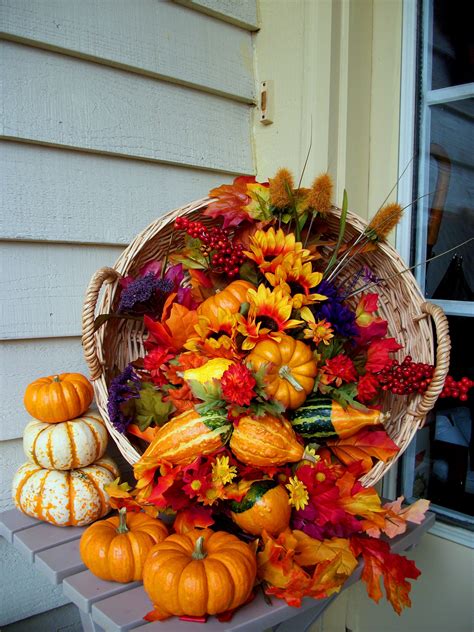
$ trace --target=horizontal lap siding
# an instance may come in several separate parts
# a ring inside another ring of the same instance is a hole
[[[250,34],[244,30],[189,10],[172,2],[160,0],[79,0],[0,0],[0,27],[7,38],[34,44],[39,47],[59,50],[67,54],[93,59],[102,64],[109,64],[179,83],[196,86],[200,89],[226,95],[235,99],[251,102],[254,97],[254,84],[252,76],[252,46]],[[244,2],[241,13],[246,13]]]
[[[6,211],[0,218],[0,233],[6,239],[58,241],[127,245],[140,231],[160,215],[171,209],[203,196],[213,187],[232,180],[232,175],[147,162],[5,141],[0,143],[0,186]]]
[[[0,131],[0,184],[2,204],[0,231],[1,282],[0,389],[3,404],[0,428],[0,508],[11,507],[10,485],[15,470],[24,460],[21,437],[29,418],[22,403],[25,386],[39,376],[66,371],[87,372],[80,343],[82,304],[87,285],[95,269],[112,264],[135,235],[161,214],[207,194],[208,190],[242,173],[255,173],[251,148],[251,118],[254,96],[252,26],[237,27],[228,1],[222,1],[223,15],[214,17],[166,0],[80,0],[0,0],[0,72],[3,80]],[[0,617],[0,625],[56,606],[59,599],[45,586],[33,600],[35,575],[19,565],[14,575],[15,595]],[[2,565],[1,577],[12,572]]]
[[[250,120],[250,106],[220,97],[93,63],[9,42],[0,42],[0,73],[3,78],[4,98],[8,98],[8,106],[4,112],[0,135],[9,139],[171,163],[233,173],[247,173],[252,170],[251,146],[249,140]]]

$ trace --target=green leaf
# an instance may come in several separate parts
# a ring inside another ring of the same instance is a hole
[[[252,283],[252,284],[257,285],[258,283],[258,274],[257,269],[254,263],[250,261],[247,261],[240,267],[239,274],[242,279]]]
[[[171,402],[163,402],[163,393],[156,388],[152,383],[144,382],[141,387],[138,398],[133,400],[135,408],[135,412],[134,419],[142,432],[153,423],[158,426],[160,426],[167,422],[173,409]]]
[[[338,388],[327,386],[323,387],[324,385],[320,384],[319,387],[320,392],[330,397],[344,408],[351,407],[362,412],[369,412],[368,408],[356,400],[357,394],[357,383],[348,383]]]
[[[206,403],[213,402],[218,402],[222,400],[222,394],[219,380],[214,378],[213,380],[203,383],[196,380],[186,380],[194,396]]]
[[[337,259],[337,254],[344,238],[348,208],[348,201],[347,192],[348,191],[344,190],[342,207],[340,220],[339,225],[339,231],[338,240],[332,255],[323,274],[324,278],[335,263]]]

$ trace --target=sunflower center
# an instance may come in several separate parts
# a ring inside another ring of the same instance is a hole
[[[290,291],[292,296],[298,294],[305,294],[306,290],[299,282],[295,281],[291,281],[287,283],[290,288]]]
[[[215,332],[208,336],[208,338],[212,339],[217,340],[222,336],[224,335],[228,335],[228,332],[227,332],[223,330],[218,330],[220,331]]]
[[[263,316],[259,316],[255,319],[257,324],[261,324],[262,328],[265,328],[270,330],[271,331],[279,331],[279,327],[277,322],[271,317],[266,315],[261,315]]]

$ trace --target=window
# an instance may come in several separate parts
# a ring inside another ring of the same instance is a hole
[[[463,0],[453,3],[448,0],[421,0],[419,4],[407,3],[404,12],[404,43],[400,171],[415,157],[399,187],[399,200],[418,199],[398,236],[398,246],[405,258],[416,264],[415,275],[428,300],[441,305],[448,316],[452,341],[451,374],[457,379],[466,376],[474,380],[474,242],[460,245],[474,235],[474,72],[473,3]],[[440,519],[448,523],[474,530],[474,396],[472,391],[466,402],[450,398],[440,400],[406,452],[400,469],[399,487],[408,500],[423,497],[429,498]],[[447,254],[436,257],[449,249]]]

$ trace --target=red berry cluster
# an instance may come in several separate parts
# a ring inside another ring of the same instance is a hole
[[[414,393],[424,393],[429,385],[433,375],[434,367],[433,365],[413,362],[411,356],[406,356],[404,360],[400,363],[396,360],[390,360],[386,365],[382,371],[377,374],[383,391],[388,391],[398,395],[408,395]]]
[[[213,272],[221,273],[225,274],[231,278],[236,276],[239,272],[240,267],[244,262],[246,258],[243,252],[243,245],[239,242],[234,242],[229,232],[223,228],[217,227],[208,228],[198,221],[194,222],[185,217],[178,217],[175,221],[175,228],[178,230],[184,230],[190,237],[199,239],[202,243],[201,250],[205,255],[209,257]]]
[[[468,401],[468,391],[474,386],[474,382],[467,377],[463,377],[458,381],[454,380],[454,379],[451,375],[447,375],[443,389],[440,395],[440,398],[448,398],[448,397],[458,399],[462,401]]]

